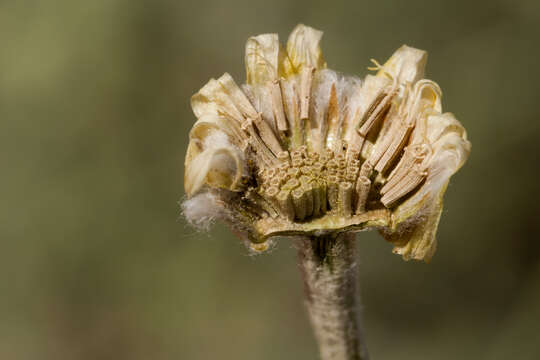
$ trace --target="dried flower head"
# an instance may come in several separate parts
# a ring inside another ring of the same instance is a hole
[[[277,34],[265,34],[250,38],[246,45],[246,84],[238,86],[229,74],[210,80],[190,101],[197,120],[192,129],[185,162],[185,188],[188,198],[183,205],[185,215],[190,222],[203,227],[216,218],[227,223],[257,251],[266,250],[270,238],[281,235],[340,233],[375,227],[394,245],[394,251],[406,258],[430,260],[436,247],[435,234],[442,210],[442,198],[450,177],[463,165],[471,149],[464,128],[451,113],[442,113],[440,87],[424,77],[427,52],[406,46],[399,48],[383,66],[373,60],[375,73],[362,79],[341,74],[327,68],[319,44],[323,32],[299,24],[290,35],[285,49],[280,45]]]

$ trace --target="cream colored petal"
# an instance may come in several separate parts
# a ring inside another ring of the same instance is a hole
[[[245,118],[256,118],[258,114],[246,96],[228,73],[226,73],[218,79],[211,79],[199,92],[192,96],[191,105],[195,114],[198,118],[206,114],[211,114],[227,116],[241,124]]]
[[[455,117],[452,113],[445,113],[439,115],[429,116],[427,126],[427,137],[429,142],[434,144],[440,141],[440,140],[445,134],[452,133],[456,134],[457,137],[467,141],[467,136],[465,128],[462,125]],[[466,148],[470,153],[470,144]],[[466,158],[462,160],[466,160]]]
[[[291,65],[285,50],[279,42],[278,34],[263,34],[248,39],[246,46],[245,60],[247,79],[247,84],[242,87],[247,94],[256,110],[261,113],[262,118],[269,124],[275,134],[278,134],[278,129],[286,130],[284,127],[286,123],[285,116],[283,112],[283,104],[279,82],[280,77],[284,77],[293,73]]]
[[[211,114],[225,116],[241,124],[244,120],[241,112],[236,107],[223,87],[217,80],[211,79],[200,91],[192,96],[191,100],[191,104],[193,111],[197,118],[199,118],[206,114]]]
[[[278,139],[277,138],[270,125],[267,121],[263,120],[246,95],[237,85],[229,74],[225,73],[218,81],[229,96],[230,100],[240,112],[244,118],[254,122],[255,125],[261,138],[267,147],[275,154],[279,153],[282,149]]]
[[[227,72],[217,80],[229,96],[229,100],[240,112],[244,118],[249,118],[254,119],[259,115],[247,97],[231,76]]]
[[[226,119],[229,123],[231,132],[234,133],[237,145],[243,147],[248,141],[249,135],[240,129],[247,120],[254,122],[262,139],[269,148],[276,153],[281,151],[281,146],[273,131],[271,126],[265,121],[261,117],[247,96],[243,91],[235,82],[229,74],[226,73],[217,80],[213,79],[196,94],[193,96],[191,102],[194,113],[199,118],[206,116],[212,116]]]
[[[408,96],[405,108],[405,113],[407,117],[406,123],[411,123],[416,118],[420,116],[427,111],[427,112],[432,114],[437,113],[441,114],[442,108],[441,100],[442,94],[441,89],[435,82],[425,79],[417,81],[409,95]]]
[[[185,163],[187,167],[199,154],[207,149],[208,139],[214,138],[216,134],[224,140],[222,141],[229,145],[232,138],[234,138],[229,131],[227,125],[229,122],[220,119],[218,116],[208,114],[202,116],[194,125],[190,131],[188,149],[186,154]]]
[[[417,96],[419,96],[426,106],[431,108],[438,113],[442,113],[442,103],[441,105],[442,91],[438,84],[431,80],[423,79],[416,83],[415,87],[416,87]]]
[[[392,216],[395,230],[397,230],[391,241],[400,243],[405,242],[410,243],[395,250],[406,258],[418,259],[433,253],[431,247],[435,246],[435,235],[443,203],[442,199],[450,177],[464,164],[471,150],[471,143],[467,140],[465,130],[451,113],[437,115],[429,116],[427,120],[427,139],[432,149],[432,155],[426,159],[424,165],[427,169],[427,177],[419,189],[408,199],[394,210]],[[408,231],[399,230],[405,225]]]
[[[243,146],[244,139],[240,133],[240,127],[235,125],[235,123],[217,115],[209,114],[205,114],[199,118],[192,128],[189,137],[191,142],[194,139],[198,139],[202,141],[214,130],[221,130],[227,135],[232,143],[239,147]]]
[[[278,108],[274,107],[274,102],[272,98],[273,94],[273,86],[277,85],[277,96],[278,101],[274,101],[277,105],[282,104],[281,91],[278,84],[270,83],[270,82],[263,85],[256,84],[254,85],[246,85],[242,86],[242,90],[247,94],[255,109],[261,116],[271,127],[274,133],[278,133],[276,122],[274,118],[274,110]]]
[[[393,253],[402,255],[405,260],[413,259],[418,260],[430,261],[436,249],[436,233],[442,212],[443,206],[442,198],[446,188],[446,184],[439,195],[429,206],[427,206],[413,218],[401,225],[396,232],[383,234],[387,240],[394,243]]]
[[[186,154],[185,161],[185,167],[184,178],[186,193],[187,193],[188,186],[186,184],[186,170],[187,168],[200,153],[204,150],[203,148],[203,144],[200,140],[196,139],[189,142]]]
[[[424,72],[427,59],[427,52],[422,50],[403,45],[396,51],[382,67],[377,74],[377,76],[385,76],[385,72],[389,74],[400,83],[399,84],[409,83],[413,84],[424,77]]]
[[[217,188],[223,188],[233,191],[237,191],[243,188],[241,181],[243,175],[245,174],[242,154],[233,148],[222,148],[214,150],[210,159],[208,166],[209,170],[206,176],[206,180],[209,186]]]
[[[427,176],[423,185],[406,201],[394,210],[394,218],[397,223],[403,221],[423,207],[424,202],[435,198],[448,181],[451,176],[464,164],[470,152],[471,144],[467,139],[465,130],[450,112],[444,114],[429,116],[427,120],[427,140],[432,150],[432,155],[424,160],[422,165],[427,171]]]
[[[245,57],[246,72],[248,84],[264,84],[268,82],[277,80],[279,77],[279,66],[280,52],[283,52],[277,34],[264,34],[249,38],[246,44]],[[285,54],[281,54],[282,58]]]
[[[186,194],[190,197],[194,195],[206,185],[215,188],[220,188],[235,191],[242,189],[242,176],[246,173],[243,155],[238,149],[232,146],[220,147],[210,147],[201,151],[200,145],[193,142],[188,146],[188,153],[186,157],[184,183]]]
[[[319,44],[323,34],[322,32],[313,28],[300,24],[299,23],[289,36],[287,44],[287,52],[292,64],[296,71],[298,71],[303,67],[308,66],[317,69],[321,69],[326,67],[326,63],[324,60],[321,49]]]
[[[240,189],[242,184],[240,183],[242,176],[246,174],[245,158],[242,149],[234,141],[234,136],[223,123],[223,120],[212,115],[204,115],[195,125],[190,132],[190,140],[185,160],[185,178],[184,176],[186,194],[190,197],[198,191],[205,185],[216,188],[223,188],[234,191]]]

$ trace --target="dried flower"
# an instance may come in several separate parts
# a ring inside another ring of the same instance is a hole
[[[188,198],[183,205],[186,218],[196,225],[205,226],[215,219],[226,222],[257,251],[266,250],[270,238],[280,235],[338,234],[376,228],[394,245],[394,251],[407,259],[430,259],[436,248],[435,235],[442,209],[442,198],[450,177],[466,162],[471,147],[464,128],[451,113],[442,113],[440,87],[424,77],[427,52],[406,46],[399,48],[383,66],[373,60],[375,75],[367,75],[364,79],[343,75],[327,68],[319,44],[323,32],[299,24],[290,35],[285,49],[280,45],[277,34],[265,34],[250,38],[246,45],[246,84],[238,86],[229,74],[211,80],[192,97],[191,104],[197,120],[190,133],[190,141],[185,162],[185,188]]]

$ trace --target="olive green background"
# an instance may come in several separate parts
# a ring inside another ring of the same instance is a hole
[[[188,98],[210,79],[228,71],[240,82],[244,81],[243,50],[248,36],[277,31],[283,41],[299,21],[325,31],[322,46],[330,68],[364,76],[371,57],[383,62],[402,43],[429,50],[427,74],[442,86],[444,111],[452,111],[467,129],[473,146],[470,159],[449,185],[438,235],[439,248],[431,264],[405,262],[391,252],[391,247],[376,232],[358,234],[359,264],[368,345],[373,359],[540,359],[540,190],[539,60],[540,8],[538,1],[418,1],[218,1],[66,0],[56,1],[0,1],[0,237],[0,360],[137,359],[317,359],[317,350],[303,306],[302,285],[290,241],[282,239],[270,254],[253,257],[224,226],[216,225],[209,234],[196,231],[182,220],[178,203],[183,197],[183,162],[189,130],[194,121]]]

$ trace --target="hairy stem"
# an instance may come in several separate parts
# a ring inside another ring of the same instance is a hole
[[[357,285],[355,251],[355,234],[344,233],[337,236],[332,235],[301,237],[296,240],[299,256],[299,261],[305,285],[306,303],[309,315],[319,347],[322,360],[368,360],[367,348],[364,341],[361,323],[359,295]]]

